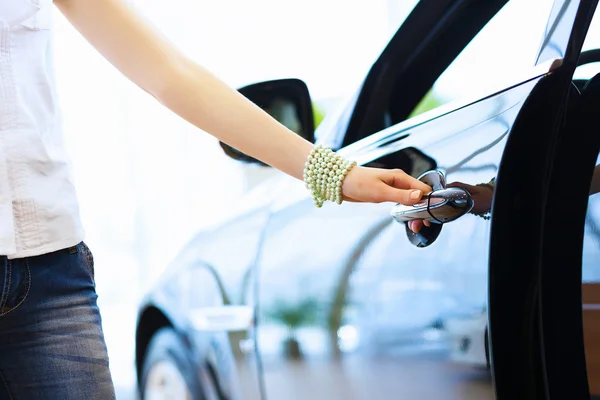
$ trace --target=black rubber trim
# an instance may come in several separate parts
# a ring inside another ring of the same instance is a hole
[[[547,199],[542,265],[540,299],[541,317],[544,339],[542,347],[546,364],[547,393],[550,399],[583,400],[589,398],[585,352],[582,307],[582,259],[585,225],[591,180],[600,148],[600,138],[597,134],[597,111],[600,104],[600,74],[591,79],[579,98],[578,107],[560,137],[557,145],[558,150],[553,164]],[[569,203],[569,213],[564,212],[564,205]]]
[[[430,205],[431,203],[431,196],[433,193],[433,191],[428,194],[427,209],[428,214],[435,220],[439,222],[441,224],[445,223],[436,217],[435,217],[431,211]]]
[[[539,324],[539,275],[543,229],[543,212],[550,158],[563,114],[563,104],[572,74],[563,70],[558,70],[539,81],[524,104],[513,126],[503,153],[498,174],[491,215],[491,224],[488,285],[489,289],[488,309],[490,350],[496,400],[547,400],[543,361],[541,354],[542,333]],[[518,232],[527,232],[524,237]]]
[[[580,66],[596,62],[600,62],[600,49],[593,49],[581,53],[580,57],[578,61],[577,65]]]
[[[434,192],[430,192],[428,195],[427,204],[427,211],[430,216],[441,224],[443,224],[446,222],[451,222],[449,221],[443,221],[437,218],[433,213],[431,209],[431,197]],[[462,188],[457,188],[455,189],[459,189],[463,191],[467,194],[467,196],[471,197],[471,195],[466,189]]]

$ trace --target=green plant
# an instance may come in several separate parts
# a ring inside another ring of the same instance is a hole
[[[322,107],[317,104],[317,103],[313,102],[312,104],[314,119],[314,125],[315,129],[318,127],[323,120],[326,114]]]
[[[267,316],[272,320],[279,322],[287,327],[287,337],[282,344],[284,353],[289,359],[301,360],[303,357],[300,344],[296,338],[296,332],[299,327],[306,325],[315,324],[318,320],[318,303],[313,299],[307,299],[297,303],[291,304],[279,301],[267,312]]]
[[[446,101],[436,94],[432,87],[414,109],[408,117],[411,118],[436,108],[446,103]]]
[[[276,321],[286,326],[288,329],[290,337],[294,336],[297,329],[302,326],[314,324],[318,321],[318,304],[316,300],[312,299],[307,299],[297,303],[292,304],[283,302],[277,302],[267,313],[268,317],[272,320]]]

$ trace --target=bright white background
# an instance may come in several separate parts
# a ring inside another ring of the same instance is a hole
[[[158,103],[126,80],[87,44],[56,11],[55,52],[56,73],[65,121],[65,133],[74,166],[88,242],[95,255],[98,288],[115,382],[122,390],[130,390],[134,379],[133,363],[135,310],[139,298],[176,253],[195,232],[222,219],[248,186],[248,172],[241,166],[225,157],[212,137],[199,131],[161,107]],[[353,92],[392,33],[414,5],[416,0],[149,0],[136,2],[136,6],[186,54],[206,66],[233,86],[282,77],[299,77],[306,81],[315,100],[328,103]],[[513,29],[507,30],[498,22],[477,39],[436,85],[436,93],[449,100],[466,95],[495,79],[507,79],[533,63],[530,49],[538,47],[541,38],[526,34],[544,25],[550,0],[520,0],[518,5],[504,13],[504,21],[511,20]],[[594,39],[587,47],[600,47],[599,34],[594,33]]]

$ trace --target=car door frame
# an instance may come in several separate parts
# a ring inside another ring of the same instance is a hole
[[[565,185],[572,177],[564,172],[573,170],[573,165],[566,167],[564,160],[564,149],[573,138],[564,121],[572,88],[572,79],[588,28],[597,5],[598,0],[579,0],[578,6],[564,58],[550,74],[539,82],[524,106],[507,143],[498,175],[493,207],[489,273],[489,329],[494,387],[498,399],[522,398],[531,400],[554,399],[589,399],[583,340],[581,297],[581,268],[565,268],[565,261],[572,265],[581,265],[581,245],[586,206],[581,206],[583,196],[586,204],[589,185],[578,185],[578,192],[565,191]],[[567,230],[575,233],[566,240],[563,228],[558,222],[566,223],[569,228],[580,224],[580,230]],[[564,214],[565,198],[573,207],[574,213]]]
[[[345,147],[385,127],[378,125],[391,101],[391,96],[401,93],[394,101],[395,124],[406,119],[431,88],[436,80],[473,38],[509,0],[420,0],[405,21],[399,28],[370,70],[362,84],[355,101],[348,105],[354,109],[349,118],[341,146]],[[420,79],[414,79],[415,75],[419,75]]]

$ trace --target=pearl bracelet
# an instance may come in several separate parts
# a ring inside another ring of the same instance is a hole
[[[343,199],[342,190],[342,185],[345,178],[348,173],[357,163],[346,160],[330,149],[318,144],[310,153],[305,164],[304,175],[304,180],[307,188],[311,191],[314,203],[318,207],[322,207],[323,203],[327,200],[341,204]]]

